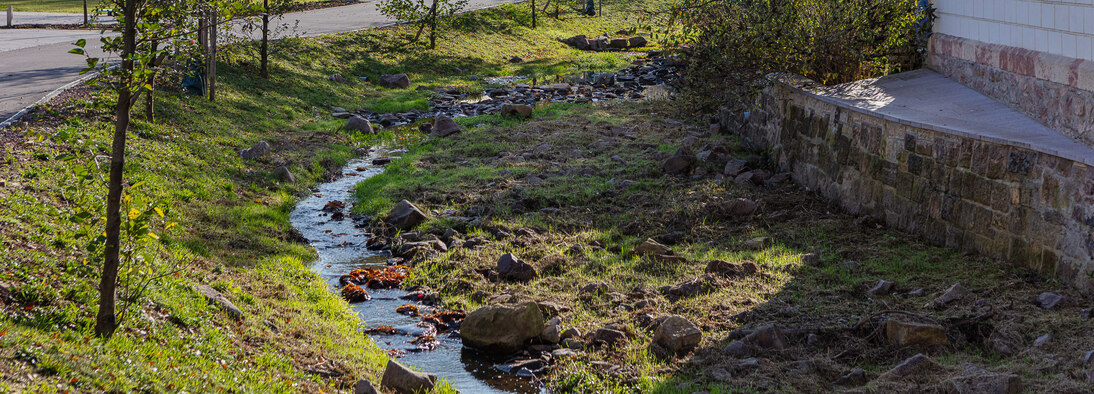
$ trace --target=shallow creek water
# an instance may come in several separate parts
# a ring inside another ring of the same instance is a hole
[[[410,341],[424,332],[417,324],[422,319],[396,313],[396,307],[413,302],[399,299],[408,293],[398,289],[385,290],[368,289],[372,300],[350,305],[368,328],[388,326],[404,331],[407,335],[373,335],[372,339],[383,349],[404,351],[397,361],[447,380],[455,389],[465,393],[499,393],[503,392],[534,393],[544,392],[540,384],[498,371],[493,365],[506,360],[492,358],[463,347],[458,333],[437,334],[439,345],[432,351],[417,351]],[[312,267],[329,284],[331,292],[340,293],[339,277],[359,267],[384,268],[389,257],[388,252],[367,251],[365,244],[368,239],[364,230],[355,227],[355,222],[348,217],[342,220],[332,220],[329,213],[321,210],[328,201],[338,200],[346,203],[348,214],[353,200],[352,192],[356,184],[383,171],[383,166],[371,165],[372,158],[399,153],[378,150],[366,157],[353,160],[342,169],[343,176],[314,188],[312,195],[300,201],[291,215],[291,223],[318,252],[319,258]],[[423,315],[432,313],[432,307],[419,305]]]

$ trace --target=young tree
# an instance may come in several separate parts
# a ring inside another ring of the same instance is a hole
[[[444,21],[457,14],[466,6],[469,0],[432,0],[428,6],[426,0],[383,0],[377,6],[379,11],[385,15],[393,18],[420,27],[412,41],[417,42],[425,29],[430,27],[430,49],[436,48],[436,35],[439,21]]]
[[[100,297],[95,327],[96,335],[106,338],[112,336],[118,326],[116,299],[122,248],[121,230],[123,218],[120,210],[124,191],[123,174],[125,163],[126,140],[131,110],[142,94],[152,95],[156,72],[170,52],[182,55],[194,53],[189,46],[193,45],[188,36],[194,33],[195,16],[205,11],[219,10],[224,18],[243,9],[240,3],[227,0],[216,1],[198,0],[112,0],[119,23],[114,30],[120,35],[103,37],[104,51],[118,53],[121,63],[119,67],[98,67],[101,59],[88,57],[88,67],[84,72],[100,69],[102,76],[117,93],[110,171],[107,186],[105,237],[103,241],[103,267],[99,289]],[[83,48],[87,41],[81,40],[75,44],[79,47],[69,52],[85,55]]]

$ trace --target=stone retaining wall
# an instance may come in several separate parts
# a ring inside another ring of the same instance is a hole
[[[1045,125],[1087,146],[1094,147],[1094,62],[1016,47],[992,44],[941,34],[934,34],[930,40],[928,62],[930,68],[983,94],[1006,104]]]
[[[868,111],[844,105],[800,89],[801,83],[786,81],[767,89],[741,135],[755,146],[773,148],[774,156],[799,184],[817,192],[853,214],[868,215],[893,228],[919,235],[933,244],[965,250],[1029,267],[1069,284],[1088,294],[1094,294],[1094,167],[1040,152],[911,126],[873,115]]]

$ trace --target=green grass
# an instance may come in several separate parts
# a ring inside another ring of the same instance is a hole
[[[916,353],[917,349],[900,349],[850,334],[823,334],[824,346],[806,347],[803,338],[792,339],[786,351],[755,354],[769,364],[754,371],[735,369],[740,359],[722,353],[730,331],[773,323],[785,328],[849,327],[868,314],[885,310],[909,311],[943,321],[982,314],[972,303],[982,297],[996,309],[995,329],[1013,333],[1041,333],[1050,325],[1061,341],[1053,351],[1071,354],[1094,345],[1074,307],[1063,314],[1041,312],[1028,303],[1041,291],[1063,291],[1052,281],[1028,280],[1029,270],[927,244],[914,237],[861,222],[794,186],[757,187],[718,183],[710,176],[688,179],[663,175],[659,168],[665,156],[702,126],[662,120],[675,116],[664,102],[553,106],[537,109],[534,120],[488,117],[460,119],[466,129],[459,134],[418,144],[378,175],[357,185],[355,196],[361,213],[382,217],[395,201],[407,198],[426,211],[454,209],[462,216],[483,216],[472,226],[454,219],[434,218],[416,229],[440,237],[451,228],[463,233],[455,238],[485,237],[487,244],[473,248],[455,247],[434,257],[418,258],[410,282],[440,291],[449,306],[472,310],[487,303],[488,297],[502,294],[569,307],[559,314],[563,329],[574,327],[586,334],[613,323],[632,338],[618,349],[591,348],[555,367],[548,384],[556,392],[650,392],[667,393],[765,391],[833,391],[832,381],[853,368],[863,368],[877,375]],[[1023,383],[1037,391],[1066,391],[1079,388],[1076,380],[1027,374],[1040,362],[1000,356],[980,345],[954,339],[956,344],[935,359],[955,372],[965,362],[1023,375]],[[680,314],[699,325],[705,338],[696,353],[680,360],[659,360],[646,351],[654,332],[638,324],[641,314]],[[722,280],[718,286],[673,302],[656,290],[703,275],[707,262],[716,260],[756,262],[762,275]],[[491,281],[484,275],[504,253],[513,253],[537,267],[539,277],[527,283]],[[687,262],[669,263],[628,253],[645,239],[680,232],[672,249]],[[977,294],[964,302],[942,310],[932,308],[929,301],[957,281]],[[745,197],[765,204],[757,216],[736,217],[718,209],[722,201]],[[699,145],[729,146],[737,157],[749,158],[752,166],[765,166],[759,154],[739,148],[733,136],[714,135],[701,139]],[[896,282],[899,293],[924,288],[927,296],[869,296],[863,293],[881,278]],[[582,298],[579,289],[590,283],[603,283],[625,300],[613,301],[608,297]],[[814,360],[825,372],[803,375],[786,373],[796,360]],[[605,375],[589,365],[597,360],[625,367],[624,372]],[[711,379],[709,370],[726,367],[736,379],[726,383]],[[654,299],[659,305],[633,311],[617,309],[641,299]],[[756,251],[743,246],[745,241],[763,235],[774,242]],[[820,266],[804,264],[802,254],[820,252]],[[720,172],[722,163],[700,163],[703,170]],[[611,185],[611,179],[636,181],[627,187]],[[536,236],[516,236],[523,228],[535,230]],[[847,348],[855,357],[831,358]],[[856,270],[843,267],[847,261],[857,262]],[[530,182],[528,176],[542,177],[542,182]]]
[[[56,12],[79,13],[83,12],[84,0],[1,0],[0,6],[5,12],[9,6],[13,6],[15,12]],[[88,0],[87,4],[89,12],[93,12],[100,2],[100,0]]]
[[[74,163],[88,163],[110,153],[112,98],[100,91],[47,106],[31,116],[31,126],[17,129],[17,137],[37,143],[5,145],[0,155],[0,245],[7,251],[0,258],[0,279],[15,291],[0,313],[0,356],[13,361],[0,365],[0,391],[229,391],[291,392],[348,389],[357,378],[377,378],[387,357],[359,330],[360,322],[339,297],[309,269],[316,254],[306,245],[292,241],[288,216],[297,199],[353,155],[356,147],[387,141],[416,141],[420,136],[410,129],[370,136],[337,131],[341,123],[328,117],[332,106],[392,110],[423,109],[429,92],[388,90],[363,83],[355,77],[406,71],[417,86],[456,86],[471,93],[483,87],[480,77],[495,75],[535,75],[541,80],[576,71],[620,68],[631,62],[629,55],[584,53],[567,48],[553,38],[619,29],[632,25],[621,11],[608,18],[540,18],[541,29],[527,29],[528,15],[524,7],[508,6],[462,16],[436,51],[405,42],[406,30],[370,31],[312,39],[288,39],[274,44],[271,80],[257,79],[255,48],[231,46],[222,49],[216,102],[175,92],[176,77],[166,76],[157,97],[155,122],[136,116],[127,149],[126,180],[131,184],[142,182],[136,202],[157,200],[166,208],[167,220],[180,223],[173,231],[158,232],[166,242],[151,248],[146,258],[174,274],[153,283],[137,311],[109,341],[95,338],[92,332],[97,293],[98,268],[81,248],[80,228],[70,222]],[[196,284],[212,284],[246,312],[246,320],[237,323],[194,291]],[[234,152],[262,140],[272,143],[273,153],[257,161],[244,161]],[[271,172],[285,164],[299,179],[294,185],[278,182]],[[512,119],[485,117],[474,121],[489,125],[518,124]],[[94,182],[84,189],[91,197],[104,195],[101,183]],[[41,7],[71,7],[75,2],[34,2]],[[341,72],[351,83],[337,84],[326,77]],[[313,371],[318,366],[339,376],[327,380]],[[544,114],[583,107],[556,106],[539,111]],[[507,62],[515,54],[530,60],[520,65]],[[69,163],[53,159],[67,153],[79,158]],[[493,149],[485,140],[480,148]]]

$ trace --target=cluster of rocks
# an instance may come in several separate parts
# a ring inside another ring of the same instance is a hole
[[[647,89],[651,86],[663,85],[677,79],[685,63],[673,57],[656,56],[645,60],[639,60],[638,64],[616,73],[589,73],[570,78],[560,78],[551,84],[516,84],[487,90],[476,96],[456,89],[440,88],[434,90],[435,97],[430,100],[430,111],[414,110],[397,113],[380,113],[364,110],[349,112],[337,107],[331,115],[337,118],[347,119],[346,128],[372,132],[372,124],[387,128],[415,123],[421,120],[440,117],[455,117],[497,114],[530,117],[532,108],[540,103],[583,103],[622,99],[642,99],[652,94]],[[364,127],[365,121],[370,126]]]
[[[648,45],[648,40],[644,37],[640,35],[627,38],[623,37],[612,37],[605,33],[597,37],[591,39],[584,35],[579,35],[563,39],[559,39],[559,41],[576,49],[594,51],[619,51],[629,49],[645,47]]]
[[[271,153],[272,149],[271,145],[265,141],[260,141],[249,148],[243,149],[236,151],[243,160],[256,160]],[[279,165],[270,172],[273,178],[279,181],[289,183],[296,183],[295,175],[284,165]]]
[[[531,302],[524,302],[516,304],[485,306],[468,314],[462,325],[460,334],[464,345],[485,352],[511,356],[508,360],[495,366],[499,371],[525,377],[541,377],[557,360],[573,356],[588,349],[598,347],[615,348],[634,337],[619,325],[608,325],[585,334],[575,327],[563,329],[561,319],[556,317],[549,320],[545,319],[543,309],[556,309],[554,305]],[[653,329],[653,338],[649,346],[650,351],[663,359],[686,355],[699,345],[703,336],[701,330],[690,321],[680,316],[671,315],[657,318],[646,326]],[[608,372],[621,367],[602,362],[598,367]]]

